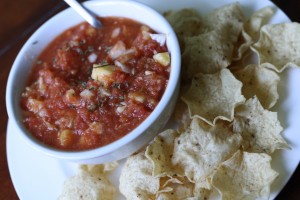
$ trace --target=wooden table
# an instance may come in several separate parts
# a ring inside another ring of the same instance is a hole
[[[67,7],[63,1],[59,0],[1,0],[0,3],[0,82],[0,160],[0,200],[16,200],[18,197],[11,181],[7,164],[6,151],[6,133],[7,121],[8,119],[5,104],[5,89],[8,76],[10,70],[13,62],[19,50],[26,40],[36,28],[53,15],[63,9]],[[300,199],[300,191],[299,187],[300,179],[300,167],[298,167],[293,176],[277,198],[279,200],[283,199],[296,200]],[[300,0],[272,0],[292,19],[290,20],[300,22]]]

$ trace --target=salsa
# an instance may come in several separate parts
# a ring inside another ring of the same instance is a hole
[[[108,144],[124,136],[140,124],[154,109],[162,97],[169,79],[170,69],[170,57],[164,40],[166,36],[156,33],[147,26],[127,18],[111,17],[100,18],[104,28],[96,29],[84,22],[65,31],[52,41],[37,58],[30,76],[28,85],[22,94],[21,106],[24,111],[24,123],[33,136],[45,144],[55,148],[72,151],[92,149]]]

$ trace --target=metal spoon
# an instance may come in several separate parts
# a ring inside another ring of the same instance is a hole
[[[102,27],[102,23],[98,20],[94,14],[89,11],[78,2],[75,0],[64,0],[64,1],[86,20],[89,24],[96,28],[98,28]]]

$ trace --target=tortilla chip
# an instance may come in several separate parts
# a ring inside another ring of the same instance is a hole
[[[170,185],[177,184],[183,184],[185,182],[190,183],[190,182],[187,178],[183,176],[178,176],[177,174],[173,174],[175,175],[169,176],[161,177],[161,186],[162,190],[160,190],[160,192],[163,191],[167,191],[163,188],[171,188]],[[167,190],[170,191],[172,190]]]
[[[260,65],[270,68],[278,72],[282,72],[285,68],[289,67],[293,67],[300,66],[300,39],[299,35],[300,29],[300,24],[295,22],[295,23],[270,24],[262,27],[260,34],[260,38],[257,43],[253,44],[252,50],[257,53],[259,57],[259,61]]]
[[[155,199],[155,195],[159,190],[160,185],[160,181],[159,177],[152,176],[153,171],[153,167],[152,162],[144,155],[144,151],[135,155],[130,156],[126,161],[121,173],[119,181],[120,181],[119,190],[127,199],[134,200],[151,199]]]
[[[191,119],[188,108],[186,103],[184,102],[179,98],[178,98],[173,112],[171,120],[172,120],[175,122],[176,126],[174,127],[178,132],[182,132],[186,127],[188,127],[191,121]],[[181,83],[180,88],[179,97],[183,95],[187,91],[190,86],[190,83]]]
[[[180,181],[178,178],[172,178],[167,181],[164,185],[162,189],[157,193],[156,199],[163,200],[184,200],[182,199],[189,200],[205,200],[209,199],[210,191],[203,189],[200,191],[196,191],[194,187],[195,187],[195,184],[191,182],[185,177],[180,177]]]
[[[183,77],[184,79],[188,79],[197,73],[212,74],[217,72],[221,69],[225,68],[230,65],[232,57],[233,48],[233,44],[230,42],[217,31],[212,31],[207,33],[196,36],[190,37],[185,37],[184,41],[185,43],[185,50],[182,55]]]
[[[248,20],[244,23],[242,31],[239,37],[238,41],[235,46],[234,54],[232,59],[233,61],[237,61],[243,58],[243,56],[250,48],[251,44],[252,44],[258,40],[259,36],[259,32],[262,26],[266,24],[274,14],[274,10],[270,7],[265,7],[253,13],[249,20]]]
[[[270,186],[275,179],[279,174],[273,170],[270,165],[271,160],[270,156],[266,154],[250,153],[239,151],[237,151],[230,159],[222,163],[220,167],[216,171],[212,178],[212,185],[218,190],[221,195],[223,200],[258,199],[269,199],[270,190]]]
[[[193,79],[191,87],[189,89],[186,94],[182,96],[182,100],[188,105],[191,116],[197,117],[203,120],[212,125],[216,123],[217,119],[221,119],[229,121],[233,120],[235,106],[242,104],[245,100],[244,96],[241,93],[242,83],[235,78],[231,72],[227,69],[224,69],[219,72],[211,75],[198,73]]]
[[[215,30],[225,38],[231,42],[236,43],[241,32],[245,18],[239,3],[231,3],[233,4],[228,4],[220,8],[214,10],[204,17],[203,21],[204,25],[204,29],[211,30]]]
[[[274,14],[276,12],[271,7],[267,6],[254,12],[250,18],[244,25],[244,31],[251,37],[252,41],[256,42],[259,38],[260,30],[262,26],[266,25]]]
[[[277,113],[266,110],[262,107],[259,101],[256,96],[255,96],[250,99],[243,105],[239,106],[236,110],[235,117],[233,125],[234,132],[240,133],[243,138],[243,143],[242,143],[244,150],[251,152],[260,153],[266,153],[271,154],[277,149],[284,149],[289,147],[285,140],[281,135],[282,130],[283,130],[277,117]]]
[[[113,199],[115,194],[116,190],[102,171],[100,170],[104,168],[104,165],[94,165],[90,170],[88,165],[80,166],[80,170],[78,175],[69,178],[65,181],[61,195],[58,198],[58,200],[79,200],[86,199],[105,200],[109,200]]]
[[[118,164],[118,163],[116,160],[115,162],[111,162],[102,164],[83,164],[79,166],[80,168],[80,170],[88,172],[95,174],[107,174],[111,172],[117,168]]]
[[[242,11],[238,3],[234,3],[215,10],[201,18],[194,9],[185,9],[180,11],[167,13],[166,16],[178,34],[179,40],[181,41],[182,57],[184,79],[190,79],[195,74],[199,73],[212,74],[230,65],[234,48],[234,44],[237,42],[243,26],[244,18]]]
[[[169,22],[172,26],[174,30],[179,37],[187,36],[191,36],[198,35],[202,25],[201,18],[197,11],[195,9],[187,8],[186,9],[182,9],[177,11],[169,11],[164,13],[164,15]]]
[[[252,43],[252,40],[250,36],[243,30],[242,31],[236,44],[234,47],[232,59],[233,61],[237,61],[241,60],[248,50],[249,50]],[[244,58],[245,60],[245,57]]]
[[[176,124],[177,125],[176,128],[178,132],[181,132],[188,127],[191,121],[191,119],[189,111],[186,103],[184,102],[179,98],[176,103],[172,117],[172,119]]]
[[[187,36],[195,36],[201,33],[201,29],[202,25],[201,18],[197,11],[195,9],[187,8],[186,9],[182,9],[177,11],[169,11],[165,13],[164,14],[164,15],[169,22],[173,28],[178,38],[182,52],[184,49],[184,42],[183,38]]]
[[[148,159],[152,161],[153,167],[153,171],[152,175],[160,177],[161,176],[172,175],[176,173],[172,166],[171,161],[171,159],[173,155],[174,141],[178,134],[175,130],[168,129],[156,136],[153,142],[153,143],[148,146],[147,146],[145,154]]]
[[[194,184],[190,182],[185,178],[184,177],[180,180],[176,178],[172,178],[170,179],[164,184],[163,189],[158,192],[156,199],[165,200],[180,200],[185,199],[189,197],[193,197]]]
[[[213,127],[202,121],[200,119],[194,118],[189,128],[183,133],[175,140],[174,153],[172,159],[172,164],[184,170],[184,174],[190,181],[195,183],[197,189],[204,188],[211,189],[209,178],[214,170],[217,168],[220,163],[229,158],[239,149],[241,141],[241,136],[238,134],[233,134],[231,129],[229,127],[225,122],[219,122]]]
[[[265,109],[269,109],[274,106],[277,101],[279,97],[279,95],[277,91],[277,87],[280,80],[280,77],[272,70],[262,67],[252,64],[254,65],[249,65],[239,70],[233,71],[232,72],[238,80],[240,80],[243,84],[242,90],[242,94],[248,99],[256,95],[262,105]]]

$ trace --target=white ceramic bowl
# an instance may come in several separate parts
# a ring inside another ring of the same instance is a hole
[[[82,163],[99,163],[108,162],[125,158],[141,148],[151,141],[166,124],[173,110],[177,99],[179,87],[180,67],[180,51],[176,35],[169,24],[162,15],[150,8],[142,4],[133,1],[123,0],[125,1],[115,0],[104,0],[99,1],[90,1],[83,3],[86,7],[96,14],[103,17],[108,16],[117,16],[130,18],[147,25],[155,31],[159,33],[165,33],[167,36],[167,46],[171,55],[171,67],[170,78],[165,92],[161,100],[155,109],[144,122],[142,122],[139,126],[122,138],[108,145],[91,150],[73,152],[57,150],[44,145],[37,141],[27,130],[23,124],[22,113],[20,106],[20,97],[23,92],[35,59],[41,52],[54,38],[65,30],[83,21],[84,21],[75,11],[70,8],[58,14],[49,20],[38,29],[29,39],[25,44],[17,56],[10,73],[7,85],[6,98],[7,110],[10,122],[17,127],[18,132],[8,134],[18,134],[31,146],[37,150],[52,157]]]

